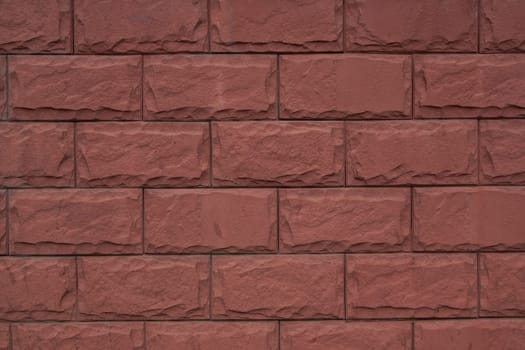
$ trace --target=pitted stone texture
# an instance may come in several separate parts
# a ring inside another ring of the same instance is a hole
[[[480,0],[480,49],[484,52],[525,52],[525,23],[523,20],[523,14],[525,11],[525,2],[517,0]]]
[[[0,191],[0,255],[3,255],[8,253],[8,246],[7,237],[6,232],[7,234],[7,228],[6,224],[7,220],[6,201],[6,192],[4,191]]]
[[[60,190],[16,190],[10,192],[9,201],[10,208],[9,213],[11,254],[83,254],[142,253],[142,207],[140,190],[98,190],[58,189]]]
[[[69,186],[73,185],[73,162],[73,125],[62,123],[0,123],[0,130],[0,179],[0,187],[28,186],[35,187]]]
[[[1,257],[0,262],[0,320],[18,321],[25,320],[72,320],[75,303],[75,260],[70,258],[21,258]]]
[[[406,189],[293,189],[280,191],[280,251],[287,252],[334,252],[357,251],[394,251],[405,250],[409,248],[410,222],[410,191]]]
[[[0,120],[4,119],[7,115],[7,82],[6,67],[7,61],[6,56],[0,56]]]
[[[525,253],[517,253],[495,254],[484,254],[480,255],[480,313],[483,316],[525,316]]]
[[[198,319],[207,318],[209,314],[208,307],[209,283],[209,258],[202,256],[169,256],[163,257],[155,256],[86,257],[78,258],[78,306],[81,319],[103,320],[162,319]]]
[[[419,318],[442,317],[471,317],[477,315],[477,290],[476,259],[475,255],[459,254],[394,254],[372,255],[347,255],[347,318]]]
[[[268,252],[277,250],[277,203],[275,190],[254,189],[252,190],[240,189],[212,190],[146,190],[145,195],[145,248],[147,253],[205,253],[218,251],[223,252]]]
[[[67,53],[71,52],[71,0],[2,0],[0,15],[0,53]]]
[[[118,186],[201,186],[209,184],[208,168],[209,160],[209,132],[207,123],[78,123],[77,128],[77,172],[79,184],[85,186],[113,187]]]
[[[440,52],[447,51],[451,52],[466,51],[475,52],[477,48],[477,0],[399,0],[395,1],[373,0],[347,0],[346,5],[346,22],[346,49],[354,51],[436,51]]]
[[[344,286],[343,257],[335,255],[275,255],[253,256],[245,255],[241,256],[213,256],[212,319],[313,319],[342,318],[344,314]]]
[[[163,350],[167,349],[188,350],[198,349],[203,350],[278,350],[278,327],[276,322],[215,322],[178,322],[174,323],[164,322],[149,322],[146,326],[146,340],[148,350]]]
[[[145,119],[173,119],[177,120],[194,119],[271,119],[276,117],[276,60],[275,56],[257,55],[185,55],[183,56],[146,56],[144,64],[145,94],[144,98],[145,110]]]
[[[207,7],[206,0],[158,0],[152,1],[130,0],[75,0],[75,48],[77,52],[84,53],[147,53],[193,51],[204,51],[207,47]]]
[[[344,184],[344,155],[343,124],[334,122],[315,123],[311,122],[227,122],[227,123],[212,123],[213,145],[213,181],[215,185],[248,186],[260,185],[265,186],[340,185]]]
[[[525,116],[525,62],[521,55],[423,55],[415,57],[415,96],[415,116],[425,118],[439,117],[448,118],[509,117],[516,117]]]
[[[109,120],[132,120],[141,118],[141,58],[136,56],[60,56],[10,56],[9,61],[9,119],[26,120],[88,120],[92,119]]]
[[[443,250],[447,251],[456,250],[525,250],[525,218],[523,214],[525,210],[525,188],[515,187],[455,187],[453,188],[417,188],[414,193],[414,249],[419,250]]]
[[[268,0],[264,1],[254,0],[210,0],[211,34],[211,51],[222,51],[237,52],[244,51],[259,52],[263,51],[284,52],[329,51],[342,51],[343,26],[342,1],[338,0]]]
[[[123,323],[116,322],[106,323],[85,323],[36,323],[14,324],[12,328],[13,338],[13,349],[20,350],[27,350],[42,349],[40,350],[67,349],[97,350],[104,349],[129,350],[144,350],[144,328],[142,323],[129,322]]]
[[[346,126],[347,132],[347,183],[353,185],[447,184],[468,184],[477,183],[477,127],[475,121],[385,121],[371,122],[348,122]]]
[[[350,349],[355,350],[409,350],[411,342],[411,326],[409,322],[356,322],[334,321],[311,321],[307,322],[281,322],[281,350],[346,350]]]
[[[297,55],[281,56],[280,72],[281,118],[297,119],[320,118],[327,119],[350,118],[406,118],[411,115],[411,60],[409,56],[351,55],[324,55]]]

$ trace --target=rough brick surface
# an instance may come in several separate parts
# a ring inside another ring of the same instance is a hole
[[[525,51],[525,26],[522,15],[525,11],[525,3],[521,1],[511,0],[481,0],[480,3],[480,49],[486,52],[521,52]]]
[[[7,226],[6,195],[6,191],[0,191],[0,255],[7,254],[8,250],[7,233]]]
[[[173,119],[177,120],[192,119],[268,119],[276,117],[276,58],[271,56],[237,55],[187,55],[183,56],[154,56],[146,57],[144,62],[145,86],[145,119]]]

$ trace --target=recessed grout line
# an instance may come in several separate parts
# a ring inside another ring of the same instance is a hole
[[[208,166],[209,172],[208,170],[209,176],[209,187],[211,188],[215,187],[213,185],[213,147],[212,136],[213,138],[212,129],[212,125],[213,125],[212,121],[208,121],[208,132],[209,152]]]
[[[416,321],[412,320],[411,325],[411,346],[412,350],[415,350],[415,322]]]
[[[145,120],[144,105],[144,62],[144,55],[141,55],[141,120]]]
[[[277,350],[280,350],[281,348],[281,320],[277,320]]]
[[[78,173],[77,168],[77,122],[73,122],[73,172],[74,170],[73,178],[74,182],[73,187],[77,188],[78,187],[78,183],[77,174]]]
[[[0,118],[1,119],[5,119],[5,121],[9,121],[9,112],[10,100],[9,91],[10,87],[9,70],[9,55],[6,55],[5,58],[5,78],[4,76],[5,82],[5,90],[6,90],[4,94],[5,98],[5,102],[4,111],[0,111],[1,112],[5,114],[5,118]]]
[[[347,187],[348,185],[347,173],[348,171],[348,139],[347,141],[348,136],[347,129],[347,125],[346,121],[343,121],[343,130],[344,156],[344,160],[343,164],[344,166],[344,182],[343,187]]]
[[[276,110],[277,120],[281,119],[280,118],[281,101],[280,100],[280,83],[281,79],[280,75],[280,62],[281,58],[280,54],[277,54],[276,59]]]
[[[481,135],[480,131],[481,123],[480,118],[478,118],[477,123],[477,185],[480,186],[481,184],[481,180],[480,182],[481,174],[480,176],[481,170]]]
[[[145,190],[143,187],[141,190],[141,213],[142,233],[142,253],[143,255],[146,254],[145,243]]]
[[[13,329],[13,325],[14,324],[10,323],[8,325],[8,348],[9,350],[13,350],[13,332],[12,327]]]
[[[414,216],[414,197],[415,199],[414,192],[415,192],[414,187],[411,186],[410,189],[410,242],[411,252],[414,252],[414,242],[415,238],[414,221],[415,223]]]
[[[146,333],[147,333],[146,326],[147,328],[146,323],[146,321],[143,321],[143,344],[144,350],[147,350],[147,340]]]
[[[411,58],[411,115],[411,119],[415,119],[415,57],[412,53]]]

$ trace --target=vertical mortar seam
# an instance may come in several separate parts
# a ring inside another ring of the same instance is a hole
[[[413,186],[411,186],[410,189],[410,248],[411,252],[414,252],[415,230],[414,227],[414,221],[415,223],[414,216],[414,193],[415,191]]]
[[[1,119],[5,119],[5,121],[8,121],[10,116],[9,115],[9,111],[11,103],[10,102],[9,89],[10,91],[9,66],[9,55],[6,55],[5,58],[5,78],[4,76],[5,82],[5,90],[6,90],[4,94],[5,98],[5,102],[4,111],[0,111],[5,115],[5,118],[0,118]]]
[[[411,54],[411,119],[415,119],[415,58],[414,54]]]
[[[146,320],[144,320],[143,323],[143,346],[144,350],[147,350],[146,331],[147,333],[146,328]]]
[[[411,325],[411,346],[412,350],[415,350],[415,322],[416,321],[412,320]]]
[[[9,350],[13,350],[13,337],[12,322],[9,322],[8,325],[8,348]]]
[[[213,126],[212,120],[208,121],[208,140],[209,144],[208,149],[209,153],[208,164],[209,186],[211,188],[213,188],[213,153],[212,136],[213,138],[212,131],[212,124]]]
[[[277,320],[277,350],[280,350],[281,348],[281,320]]]
[[[78,174],[77,167],[77,122],[73,122],[73,170],[74,172],[73,177],[74,183],[74,187],[78,187],[78,179],[77,172]]]
[[[477,185],[480,186],[481,184],[481,180],[480,182],[481,174],[480,176],[481,170],[481,134],[480,130],[481,124],[481,119],[479,118],[478,117],[476,126],[477,128]]]
[[[281,58],[280,54],[277,54],[276,57],[276,110],[277,120],[279,120],[281,116],[280,113],[281,108],[280,89],[281,76],[280,71],[280,62]]]
[[[280,245],[281,247],[280,240],[280,192],[279,188],[276,188],[276,215],[277,215],[276,219],[276,223],[277,227],[276,226],[277,238],[276,236],[277,244],[277,253],[280,253]]]
[[[141,213],[142,233],[142,255],[144,255],[146,254],[145,245],[145,190],[143,186],[141,189]]]
[[[144,55],[141,55],[141,120],[145,120],[144,105],[144,80],[145,82],[144,75]]]
[[[343,134],[344,154],[343,164],[344,176],[344,183],[342,187],[346,187],[348,184],[347,173],[348,167],[347,162],[348,164],[348,153],[347,128],[347,122],[343,120]]]

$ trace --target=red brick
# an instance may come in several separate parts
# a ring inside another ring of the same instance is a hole
[[[0,52],[13,53],[42,53],[46,52],[61,53],[66,53],[71,52],[71,0],[3,0],[1,5],[0,18],[1,27],[0,34]]]
[[[347,122],[347,183],[353,185],[388,185],[411,184],[464,184],[477,183],[477,129],[475,121],[380,121],[376,122]]]
[[[525,142],[525,120],[499,121],[484,121],[480,122],[480,179],[482,183],[491,184],[525,184],[525,149],[523,146]]]
[[[477,48],[477,0],[413,0],[393,1],[373,0],[347,0],[346,5],[346,26],[345,30],[346,38],[346,49],[358,51],[468,51],[475,52]]]
[[[141,62],[139,56],[58,56],[12,56],[9,60],[10,71],[9,76],[10,97],[9,119],[26,120],[80,120],[99,119],[103,120],[134,119],[141,119]]]
[[[346,350],[350,349],[355,350],[406,350],[410,349],[411,339],[411,324],[407,322],[356,322],[334,321],[310,321],[308,322],[282,322],[280,331],[281,337],[281,350]]]
[[[208,168],[209,160],[209,132],[207,123],[124,123],[79,123],[77,127],[77,168],[79,184],[93,186],[200,186],[209,184]]]
[[[229,252],[256,252],[275,251],[277,247],[277,208],[276,192],[272,190],[259,190],[231,189],[217,190],[146,190],[145,195],[145,248],[148,253],[206,253],[214,251]]]
[[[509,0],[480,0],[480,49],[485,52],[521,52],[525,51],[525,24],[523,20],[523,14],[525,11],[525,4],[523,1]]]
[[[44,258],[40,259],[32,258],[27,259],[3,257],[0,261],[0,320],[16,321],[21,320],[68,320],[72,319],[75,303],[75,263],[73,258]]]
[[[411,115],[411,61],[409,56],[351,55],[298,55],[282,56],[280,77],[281,83],[281,117],[297,119],[306,118],[403,118]]]
[[[278,52],[287,51],[301,52],[308,51],[342,51],[342,25],[343,21],[342,12],[343,3],[339,0],[324,0],[320,1],[298,0],[294,1],[268,0],[262,2],[257,0],[210,0],[211,34],[211,47],[213,51],[249,51],[253,52],[270,51]]]
[[[277,322],[178,322],[174,323],[164,322],[152,322],[146,324],[146,340],[148,350],[162,350],[166,349],[189,350],[197,349],[202,350],[242,350],[246,349],[255,350],[277,350],[278,337]]]
[[[482,316],[525,316],[525,253],[516,253],[510,254],[480,254],[480,312]]]
[[[244,255],[242,256],[218,256],[213,258],[212,318],[241,319],[266,319],[270,318],[293,319],[340,318],[344,316],[343,285],[344,276],[343,267],[343,257],[335,255],[278,255],[252,256]]]
[[[215,185],[251,186],[256,185],[272,186],[279,185],[293,186],[310,185],[342,185],[344,181],[344,152],[343,127],[342,123],[284,122],[230,122],[226,123],[213,123],[212,131],[213,135],[213,173]]]
[[[410,191],[406,189],[314,189],[280,190],[280,243],[281,251],[290,252],[334,252],[357,251],[390,251],[405,250],[409,248],[410,222]]]
[[[208,317],[209,273],[209,257],[197,256],[182,257],[172,256],[161,257],[157,256],[127,256],[125,257],[88,257],[78,258],[78,284],[79,312],[82,319],[104,319],[108,320],[133,319],[174,319],[203,318]]]
[[[64,123],[1,123],[0,128],[0,174],[0,186],[30,186],[34,187],[51,186],[68,186],[73,185],[73,125]]]
[[[522,348],[525,341],[525,321],[521,320],[503,320],[494,319],[490,320],[455,320],[439,321],[415,322],[415,349],[436,350],[461,350],[468,349],[485,350],[502,349],[517,350]]]
[[[513,187],[504,188],[500,187],[473,187],[461,188],[456,187],[452,188],[420,188],[415,191],[414,208],[414,242],[416,250],[474,250],[478,249],[489,250],[500,250],[525,249],[525,218],[522,214],[525,210],[525,188]]]
[[[83,254],[142,253],[142,202],[140,190],[97,190],[61,189],[59,190],[19,190],[10,192],[9,203],[9,213],[11,254]]]
[[[276,60],[275,56],[223,55],[186,55],[182,56],[146,56],[144,64],[145,84],[145,119],[173,119],[177,120],[192,119],[267,119],[276,117]]]
[[[0,350],[10,350],[10,335],[9,324],[7,323],[0,323]]]
[[[77,349],[88,350],[111,349],[121,349],[140,350],[144,349],[144,328],[142,323],[129,322],[123,323],[114,322],[110,323],[50,323],[16,324],[12,326],[13,336],[13,349],[20,350],[49,349]]]
[[[7,223],[6,200],[6,192],[4,191],[0,191],[0,255],[8,254],[8,250],[7,245],[8,245],[6,232],[7,233]]]
[[[171,0],[139,1],[135,0],[114,0],[110,1],[96,0],[75,0],[75,48],[77,52],[86,53],[144,53],[194,51],[204,51],[207,46],[207,7],[206,0],[180,0],[175,2]]]
[[[425,55],[415,57],[415,114],[419,117],[467,118],[490,117],[515,117],[525,115],[525,63],[520,55]]]
[[[7,84],[6,67],[7,61],[6,56],[0,56],[0,120],[4,119],[7,115]]]
[[[477,315],[477,286],[476,259],[475,255],[459,254],[394,254],[372,255],[347,255],[347,314],[349,318],[417,318],[440,317],[468,317]]]

